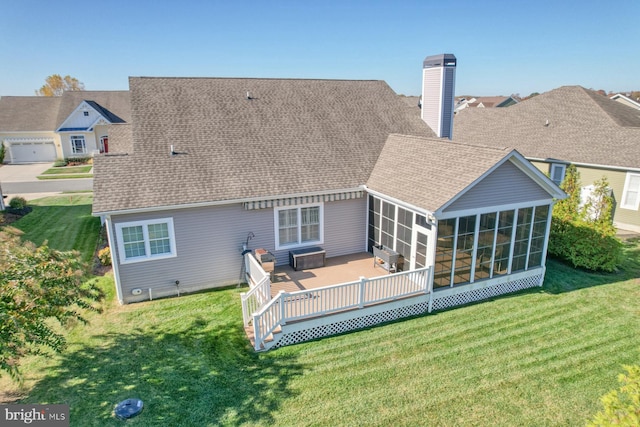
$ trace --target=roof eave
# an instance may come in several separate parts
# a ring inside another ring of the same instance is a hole
[[[180,204],[135,208],[127,209],[92,212],[92,216],[106,216],[132,214],[155,212],[196,208],[228,205],[252,202],[310,196],[322,194],[322,195],[335,194],[356,191],[364,191],[366,186],[362,185],[357,187],[322,191],[318,191],[268,196],[231,199]]]

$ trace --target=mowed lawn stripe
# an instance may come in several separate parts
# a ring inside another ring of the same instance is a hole
[[[321,390],[342,383],[354,385],[330,400],[320,413],[335,411],[344,415],[370,408],[372,425],[382,425],[393,419],[395,425],[409,425],[417,420],[413,416],[405,424],[397,418],[408,411],[395,411],[394,407],[414,408],[438,425],[473,423],[500,425],[553,425],[582,423],[589,415],[576,421],[574,410],[557,410],[568,400],[588,414],[593,412],[602,391],[616,386],[615,378],[623,363],[633,363],[640,356],[636,337],[640,332],[637,302],[634,310],[622,312],[611,302],[622,300],[629,304],[627,292],[637,290],[637,283],[627,282],[560,294],[530,293],[443,312],[380,327],[386,331],[376,337],[378,328],[355,333],[354,343],[363,344],[367,351],[349,349],[347,342],[326,349],[332,356],[317,352],[318,360],[307,348],[312,365],[324,366],[309,389]],[[300,405],[307,408],[317,396],[309,396]],[[334,363],[333,370],[322,362],[330,359]],[[396,415],[376,417],[389,412]],[[339,423],[340,416],[330,420]],[[380,369],[389,369],[384,376]],[[568,389],[572,396],[564,396]],[[470,410],[461,410],[466,404]],[[594,304],[598,300],[605,305]]]
[[[25,232],[21,239],[40,245],[47,241],[49,247],[62,251],[77,250],[81,253],[81,257],[84,262],[90,262],[96,247],[100,228],[100,219],[91,215],[93,195],[81,194],[83,195],[64,195],[35,200],[29,203],[33,211],[11,225]]]

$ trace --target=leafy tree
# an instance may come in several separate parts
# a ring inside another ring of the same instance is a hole
[[[0,232],[0,370],[8,373],[14,379],[20,379],[19,364],[23,356],[44,354],[47,348],[58,352],[64,350],[66,343],[65,337],[55,329],[55,321],[65,327],[71,320],[86,322],[82,314],[83,309],[96,310],[93,303],[102,297],[102,293],[93,282],[83,280],[83,266],[76,251],[63,252],[51,249],[45,244],[39,247],[30,242],[21,242],[19,230],[9,227]]]
[[[554,215],[564,220],[572,221],[578,218],[580,199],[580,176],[575,165],[571,164],[566,169],[564,179],[560,185],[561,189],[567,193],[568,197],[557,202],[553,211]]]
[[[566,199],[558,201],[554,207],[552,215],[551,231],[548,250],[550,255],[565,260],[574,266],[591,270],[614,271],[622,260],[622,244],[616,236],[616,230],[612,223],[613,201],[606,178],[597,181],[590,197],[585,203],[581,205],[580,193],[581,189],[579,173],[574,165],[568,165],[561,187],[568,195]]]
[[[612,223],[613,199],[607,178],[604,176],[594,183],[594,189],[591,195],[585,203],[580,213],[583,219],[594,223],[596,228],[606,233],[611,233],[615,234],[615,228]]]
[[[603,396],[601,399],[604,409],[596,414],[594,418],[588,423],[588,427],[620,426],[633,427],[640,426],[640,366],[623,366],[628,375],[620,374],[618,379],[621,386],[619,390],[613,390]]]
[[[58,74],[49,75],[45,80],[45,84],[40,89],[36,91],[36,95],[45,96],[61,96],[66,91],[84,91],[84,84],[77,79],[68,75],[63,77]]]

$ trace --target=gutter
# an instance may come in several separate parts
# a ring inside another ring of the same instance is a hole
[[[595,164],[556,159],[546,158],[542,158],[526,157],[525,155],[526,160],[547,163],[552,163],[573,164],[577,166],[581,166],[602,169],[607,169],[621,171],[629,171],[640,172],[640,168],[630,167],[614,166],[599,164]]]
[[[346,189],[297,193],[273,196],[244,198],[192,203],[138,208],[92,212],[92,216],[103,216],[144,213],[193,208],[217,206],[269,200],[275,200],[289,198],[313,196],[320,195],[337,194],[356,191],[365,191],[366,186],[353,187],[355,188]]]

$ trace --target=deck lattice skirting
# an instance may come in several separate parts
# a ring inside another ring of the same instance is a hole
[[[534,287],[541,286],[543,281],[544,275],[543,269],[537,269],[540,271],[536,274],[514,274],[507,277],[511,280],[495,283],[491,286],[459,292],[451,293],[449,289],[435,292],[433,297],[432,310],[439,310],[462,305],[495,297],[501,295],[507,294]],[[452,291],[457,288],[451,288]]]
[[[340,320],[340,316],[335,315],[324,318],[325,321],[316,326],[298,324],[284,325],[282,335],[274,347],[279,347],[303,342],[311,340],[375,326],[384,323],[408,317],[420,315],[428,312],[428,296],[424,296],[411,298],[411,302],[409,305],[394,307],[393,306],[398,304],[387,303],[382,305],[386,308],[384,311],[378,311],[366,314],[366,309],[357,310],[354,314],[359,316]]]

